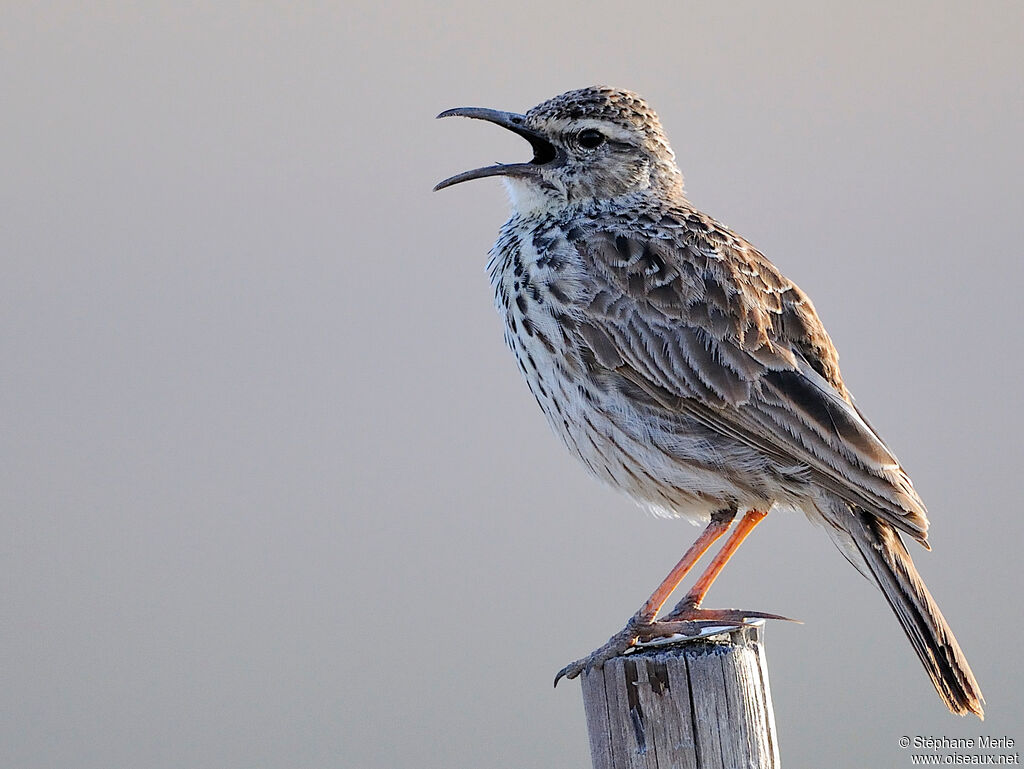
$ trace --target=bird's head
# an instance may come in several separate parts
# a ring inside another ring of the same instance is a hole
[[[461,116],[489,121],[510,130],[526,139],[533,148],[533,158],[528,162],[487,166],[453,176],[439,183],[436,190],[476,178],[500,176],[506,181],[515,209],[556,208],[577,203],[598,202],[649,189],[663,196],[682,195],[683,179],[655,111],[640,97],[632,92],[605,87],[590,87],[565,93],[544,102],[521,114],[476,107],[456,108],[441,113],[438,117]]]

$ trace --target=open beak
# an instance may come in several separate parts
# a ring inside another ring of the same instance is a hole
[[[534,156],[529,162],[512,164],[497,164],[468,171],[450,177],[438,183],[433,189],[437,191],[469,180],[493,176],[527,176],[539,173],[540,167],[553,163],[562,158],[562,153],[542,135],[526,127],[524,115],[485,108],[469,107],[449,109],[436,116],[440,118],[459,116],[488,121],[510,130],[527,140],[533,149]]]

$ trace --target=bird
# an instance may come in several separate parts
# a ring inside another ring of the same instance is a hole
[[[655,513],[703,524],[703,532],[624,628],[591,654],[564,667],[554,679],[574,678],[649,641],[699,633],[709,627],[787,618],[766,612],[703,607],[706,593],[738,547],[772,509],[796,509],[824,528],[845,558],[883,593],[940,697],[952,713],[984,716],[982,692],[954,635],[916,569],[903,538],[929,549],[927,509],[899,460],[861,412],[844,383],[835,348],[809,297],[745,239],[689,203],[677,161],[655,110],[639,94],[603,85],[565,92],[521,113],[478,107],[449,108],[437,117],[462,117],[490,122],[525,138],[534,153],[528,162],[490,164],[438,182],[435,191],[480,178],[499,177],[506,186],[512,211],[492,247],[487,267],[507,344],[550,427],[591,474]],[[670,596],[705,553],[732,528],[724,544],[673,610],[658,616]]]

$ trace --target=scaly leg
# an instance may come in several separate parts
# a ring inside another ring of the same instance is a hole
[[[563,676],[571,679],[592,667],[600,667],[608,660],[623,653],[638,641],[673,635],[681,631],[676,623],[655,622],[655,617],[676,587],[710,547],[728,530],[738,510],[729,508],[714,513],[708,526],[635,615],[628,621],[624,629],[615,635],[604,645],[585,658],[576,661],[565,667],[556,675],[555,686]]]
[[[690,625],[687,634],[693,634],[710,625],[744,625],[746,619],[755,618],[778,619],[790,619],[777,615],[761,612],[731,609],[702,609],[701,604],[711,586],[740,545],[759,523],[766,517],[767,513],[755,510],[746,513],[722,548],[716,555],[691,589],[666,617],[663,621],[677,624]]]

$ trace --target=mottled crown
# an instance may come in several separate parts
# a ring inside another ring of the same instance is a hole
[[[656,112],[640,95],[626,90],[603,86],[593,86],[567,92],[538,104],[526,113],[527,121],[534,124],[555,120],[576,120],[589,118],[608,121],[638,130],[644,134],[648,141],[674,157]]]
[[[591,120],[612,124],[624,132],[623,137],[639,138],[642,149],[650,163],[649,172],[650,184],[668,195],[683,195],[683,178],[675,162],[675,156],[664,133],[657,114],[642,97],[630,91],[604,86],[593,86],[567,92],[539,104],[526,113],[526,124],[542,132],[571,130],[574,124]],[[591,192],[599,197],[612,195],[617,188],[615,184],[605,184],[608,168],[600,169],[591,165],[590,170],[596,184]]]

